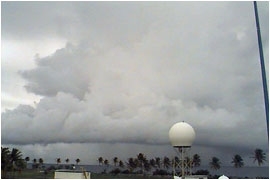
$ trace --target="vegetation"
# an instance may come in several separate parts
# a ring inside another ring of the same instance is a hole
[[[165,156],[163,160],[163,164],[164,168],[168,169],[170,167],[171,163],[170,159],[169,158]]]
[[[23,158],[22,160],[22,154],[18,149],[14,148],[10,151],[9,148],[5,147],[1,147],[1,169],[2,173],[1,177],[4,178],[10,177],[8,178],[14,177],[15,173],[15,171],[19,171],[20,172],[24,169],[26,168],[26,162]],[[11,172],[11,174],[8,174],[8,172]]]
[[[113,158],[114,166],[117,166],[118,161],[118,157],[115,157]]]
[[[197,154],[196,153],[193,157],[192,162],[193,167],[199,167],[201,164],[201,160],[199,155]]]
[[[242,157],[240,155],[236,154],[236,156],[235,154],[231,163],[233,163],[233,166],[236,168],[240,168],[244,166],[244,163]]]
[[[220,164],[221,164],[220,160],[216,157],[212,157],[212,159],[210,163],[209,162],[210,168],[211,168],[215,170],[221,169],[220,168]]]
[[[80,163],[80,159],[78,158],[75,160],[77,165]]]
[[[99,165],[102,165],[103,163],[103,158],[101,157],[98,158]]]
[[[176,156],[171,159],[166,156],[162,157],[157,157],[149,159],[142,153],[138,153],[135,157],[131,157],[126,160],[128,161],[123,161],[116,157],[112,159],[111,166],[109,166],[110,163],[108,159],[101,157],[97,159],[99,165],[104,166],[104,171],[101,173],[91,173],[91,178],[98,179],[108,179],[106,178],[115,179],[130,179],[128,178],[137,179],[145,179],[152,178],[150,179],[163,178],[171,178],[172,173],[172,169],[173,163],[180,163],[180,159]],[[18,149],[14,148],[11,151],[9,148],[1,147],[2,154],[1,155],[1,162],[2,178],[16,178],[21,179],[26,178],[28,179],[53,178],[54,170],[64,168],[60,158],[56,158],[55,161],[56,166],[52,165],[45,168],[44,164],[44,160],[41,158],[35,158],[31,160],[32,164],[32,169],[26,169],[26,164],[30,161],[29,157],[22,158],[22,153]],[[191,167],[199,167],[201,164],[201,160],[199,154],[195,154],[191,157],[185,157],[184,162]],[[256,149],[253,154],[254,162],[257,162],[260,167],[266,159],[265,153],[261,149]],[[231,162],[235,168],[240,168],[244,166],[243,158],[237,154],[232,157]],[[190,173],[197,175],[205,175],[209,178],[218,178],[220,175],[211,175],[208,170],[197,170],[193,169],[194,171]],[[221,168],[221,162],[217,157],[213,157],[209,163],[209,167],[215,170]],[[68,164],[70,162],[69,158],[65,158],[65,169],[73,169],[74,165]],[[77,165],[80,163],[80,159],[78,157],[75,161]],[[113,170],[112,167],[116,167]]]
[[[265,160],[266,162],[266,154],[262,151],[264,150],[259,149],[255,149],[254,153],[252,158],[254,159],[254,164],[257,160],[258,166],[261,166],[264,162]]]
[[[54,171],[50,171],[46,173],[44,172],[38,171],[35,169],[25,169],[19,173],[14,173],[13,176],[6,177],[6,178],[23,179],[53,179],[54,177]]]
[[[61,162],[61,158],[56,158],[57,165],[58,164],[62,163]]]

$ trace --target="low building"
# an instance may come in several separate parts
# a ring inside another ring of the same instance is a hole
[[[60,170],[56,170],[54,174],[54,179],[90,179],[91,177],[91,173],[86,171],[80,170],[71,170],[64,169]]]

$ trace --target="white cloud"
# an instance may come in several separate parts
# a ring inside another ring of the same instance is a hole
[[[45,57],[53,52],[64,44],[63,40],[57,39],[49,39],[43,38],[41,44],[39,40],[18,41],[7,38],[2,36],[1,66],[1,70],[2,82],[1,80],[2,88],[2,96],[1,103],[2,113],[6,109],[12,109],[21,104],[25,104],[34,105],[34,102],[38,102],[41,97],[37,95],[32,93],[27,93],[24,87],[26,81],[22,78],[18,72],[31,69],[36,66],[33,60],[38,57]]]
[[[35,154],[43,155],[37,150],[43,148],[62,149],[71,144],[71,150],[75,147],[85,148],[89,146],[97,151],[92,154],[99,155],[98,151],[92,144],[103,147],[113,144],[127,144],[126,149],[133,149],[132,153],[136,153],[140,146],[147,146],[150,152],[153,147],[158,146],[165,151],[169,144],[168,139],[168,130],[175,123],[179,121],[189,122],[195,129],[198,134],[194,144],[199,149],[212,149],[217,153],[224,153],[224,158],[232,149],[246,151],[260,146],[267,150],[267,141],[263,107],[263,103],[259,65],[257,60],[257,51],[256,30],[253,26],[252,6],[247,3],[176,3],[152,3],[138,4],[134,6],[124,3],[88,3],[92,6],[81,7],[81,3],[71,6],[69,2],[66,7],[61,7],[68,13],[62,14],[53,10],[51,15],[46,15],[41,8],[44,15],[27,20],[39,24],[41,19],[45,22],[55,16],[56,20],[50,23],[62,35],[54,34],[52,29],[47,27],[35,33],[34,40],[44,35],[66,39],[67,43],[65,47],[52,46],[52,50],[58,47],[55,52],[35,59],[36,65],[31,68],[20,68],[20,74],[26,82],[27,91],[43,98],[34,107],[22,105],[14,109],[2,113],[2,144],[19,144],[28,151],[30,144],[37,144]],[[11,22],[5,22],[3,33],[15,25]],[[31,38],[25,25],[21,23],[20,30]],[[235,16],[246,13],[249,17]],[[222,147],[227,147],[227,151],[223,151]],[[94,11],[86,11],[88,7]],[[28,12],[27,17],[34,12]],[[98,7],[97,11],[92,7]],[[79,152],[85,151],[80,148]],[[9,132],[14,132],[11,136]]]

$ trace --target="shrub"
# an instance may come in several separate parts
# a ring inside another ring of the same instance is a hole
[[[51,165],[52,166],[48,167],[48,170],[56,170],[55,166]]]
[[[209,171],[208,170],[204,170],[202,169],[197,171],[193,174],[196,175],[209,175]]]
[[[117,168],[113,170],[109,173],[115,174],[116,175],[120,173],[122,171],[118,168]]]
[[[125,174],[130,174],[130,171],[126,169],[127,170],[124,170],[120,173]]]
[[[156,169],[153,173],[153,175],[168,175],[168,172],[165,170],[160,169]]]

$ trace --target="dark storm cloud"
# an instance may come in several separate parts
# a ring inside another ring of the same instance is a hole
[[[122,44],[128,43],[131,41],[136,41],[150,24],[150,20],[144,6],[133,2],[93,2],[89,3],[81,2],[56,2],[52,3],[44,2],[17,2],[15,3],[3,2],[2,15],[4,17],[2,21],[2,31],[5,35],[5,37],[18,39],[41,38],[44,36],[61,37],[71,40],[81,40],[85,39],[98,43],[104,41]]]
[[[25,86],[27,90],[34,93],[39,95],[50,96],[54,96],[60,91],[70,93],[80,98],[84,97],[84,94],[88,91],[89,81],[89,77],[87,73],[89,65],[85,61],[85,55],[83,51],[76,51],[74,54],[74,49],[68,44],[67,47],[62,49],[57,50],[53,56],[49,56],[45,58],[41,59],[36,59],[37,64],[37,68],[32,70],[26,71],[21,71],[20,74],[25,78],[29,80],[29,84]],[[67,67],[63,67],[64,64]]]
[[[203,151],[211,149],[218,154],[235,150],[245,152],[246,157],[249,150],[257,147],[268,148],[266,132],[261,81],[258,57],[256,31],[251,2],[203,2],[199,3],[180,2],[118,3],[114,2],[64,3],[27,3],[2,3],[3,15],[3,33],[7,38],[20,39],[15,32],[20,32],[26,38],[40,38],[44,36],[61,36],[69,42],[66,46],[45,57],[35,59],[36,67],[29,70],[20,70],[20,74],[27,82],[25,87],[28,92],[44,96],[34,108],[27,105],[21,105],[14,109],[2,113],[2,143],[27,145],[32,144],[43,144],[50,145],[85,143],[100,143],[102,147],[111,144],[147,145],[150,149],[156,145],[167,148],[169,144],[168,131],[173,124],[180,121],[186,121],[194,127],[197,135],[194,145]],[[262,11],[263,20],[269,11]],[[14,14],[10,13],[15,9],[19,10]],[[34,24],[33,30],[27,25]],[[269,41],[264,41],[266,48]],[[11,131],[17,132],[10,135]]]

